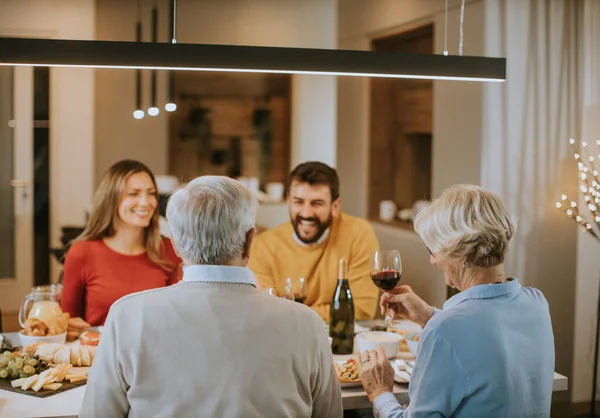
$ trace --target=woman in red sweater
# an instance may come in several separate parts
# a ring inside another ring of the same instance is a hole
[[[167,286],[177,282],[180,277],[180,261],[168,239],[161,237],[159,229],[159,218],[156,181],[153,174],[144,164],[131,160],[123,160],[113,165],[105,174],[94,196],[92,209],[87,226],[82,234],[74,240],[67,254],[64,266],[61,308],[72,317],[81,317],[93,326],[103,325],[111,305],[120,298],[131,293]]]

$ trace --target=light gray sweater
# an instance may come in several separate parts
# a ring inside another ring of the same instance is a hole
[[[319,316],[306,306],[268,295],[250,284],[200,281],[184,281],[173,286],[134,294],[121,299],[112,306],[103,331],[100,345],[90,373],[80,417],[228,417],[343,417],[341,393],[326,332]]]

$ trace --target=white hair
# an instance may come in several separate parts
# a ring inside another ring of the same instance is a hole
[[[243,253],[248,231],[254,228],[257,205],[256,199],[250,190],[237,181],[225,176],[201,176],[191,181],[183,188],[175,192],[169,199],[166,213],[174,246],[186,265],[202,264],[219,265],[231,260]]]
[[[474,185],[463,184],[452,186],[445,190],[432,204],[417,215],[414,222],[415,229],[432,253],[456,261],[482,267],[492,267],[502,263],[507,252],[509,243],[514,233],[515,229],[505,206],[501,199],[492,193]]]

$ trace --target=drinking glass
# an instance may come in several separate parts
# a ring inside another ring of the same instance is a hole
[[[372,253],[371,262],[371,278],[374,284],[380,289],[385,292],[389,291],[395,288],[401,279],[402,273],[402,267],[401,258],[398,250],[380,250]],[[385,322],[388,327],[392,324],[391,317],[387,311],[385,317]]]
[[[292,288],[294,296],[294,301],[304,304],[306,300],[306,292],[305,281],[302,277],[298,279],[287,278],[286,281],[289,287]]]
[[[294,301],[294,294],[292,288],[289,286],[271,286],[273,287],[269,287],[262,289],[262,290],[269,294],[273,296],[279,297],[293,301]]]

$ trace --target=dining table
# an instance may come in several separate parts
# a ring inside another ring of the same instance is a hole
[[[50,417],[57,418],[74,418],[78,416],[85,392],[85,385],[44,398],[39,398],[0,389],[0,418]],[[365,391],[362,386],[341,387],[343,408],[347,410],[356,409],[370,408],[371,404]],[[408,383],[394,383],[393,393],[401,404],[409,404]],[[568,387],[568,378],[562,375],[554,373],[553,391],[566,391]],[[4,337],[13,342],[19,342],[18,333],[3,333]],[[398,353],[398,356],[405,360],[414,360],[414,356],[409,353]],[[346,360],[353,355],[333,355],[334,360]]]

